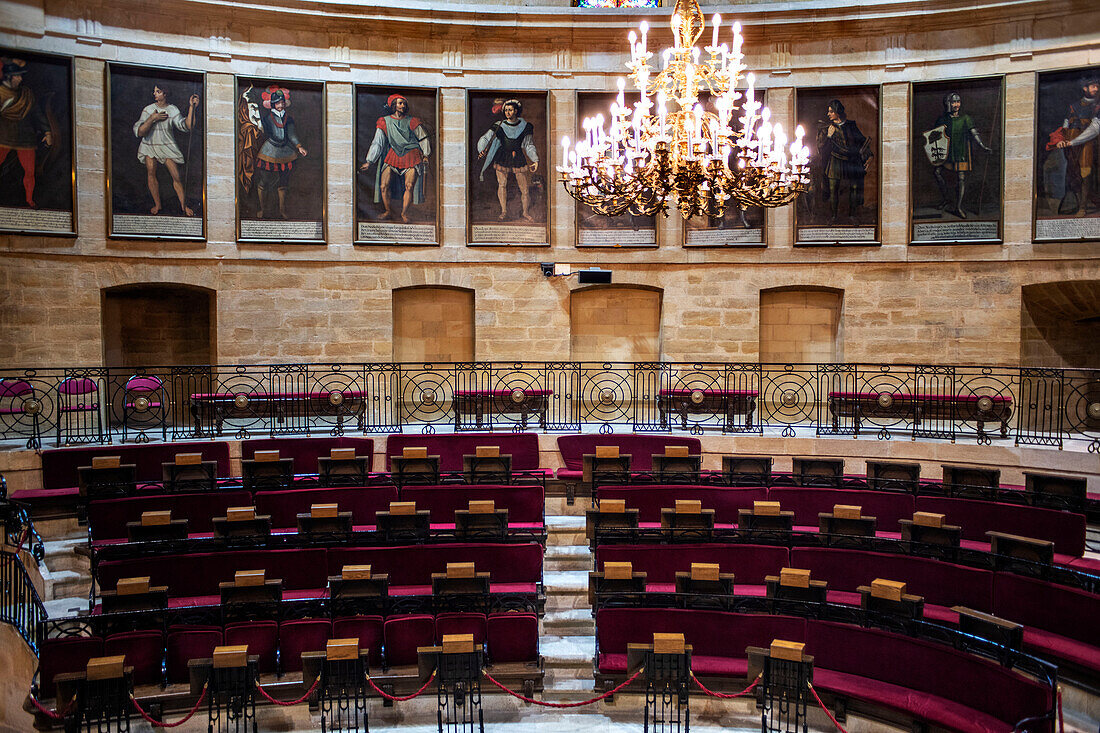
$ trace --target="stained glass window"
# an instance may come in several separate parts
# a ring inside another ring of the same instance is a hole
[[[616,7],[639,8],[656,8],[660,6],[659,0],[574,0],[574,5],[578,7],[587,8],[607,8]]]

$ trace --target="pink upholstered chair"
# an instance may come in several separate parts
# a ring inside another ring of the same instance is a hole
[[[123,442],[126,442],[129,430],[134,430],[137,434],[133,442],[142,443],[150,442],[147,430],[161,428],[162,440],[167,440],[166,430],[167,424],[168,396],[162,380],[154,375],[136,375],[129,378],[125,384],[123,402]]]
[[[66,445],[83,443],[104,442],[104,427],[100,411],[100,401],[99,386],[94,379],[86,377],[67,377],[60,382],[57,389],[57,416],[56,437],[58,445]]]
[[[27,448],[41,448],[40,416],[43,408],[43,403],[36,394],[33,384],[25,379],[0,379],[0,436],[5,438],[11,435],[28,436]]]

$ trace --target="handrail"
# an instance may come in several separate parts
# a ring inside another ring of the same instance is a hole
[[[810,364],[710,362],[522,362],[326,363],[161,366],[136,369],[117,366],[0,369],[0,398],[6,409],[0,416],[0,438],[25,437],[34,446],[53,431],[61,445],[109,442],[116,427],[141,443],[166,431],[173,439],[285,435],[401,432],[405,427],[430,432],[444,426],[460,430],[498,429],[576,431],[587,425],[609,430],[619,426],[642,432],[719,430],[725,433],[762,434],[765,425],[793,437],[796,427],[820,435],[871,436],[886,440],[900,434],[939,439],[975,438],[981,445],[1008,439],[1019,445],[1062,446],[1067,438],[1086,440],[1089,450],[1100,453],[1100,370],[966,365],[830,363]],[[96,387],[94,409],[63,413],[71,397],[58,389],[63,380],[88,380]],[[135,376],[155,377],[162,386],[138,406],[127,401],[125,384]],[[482,394],[481,399],[454,399],[458,392]]]
[[[0,550],[0,622],[11,624],[28,644],[37,656],[39,652],[43,622],[47,619],[47,613],[19,555],[5,550]]]
[[[25,545],[37,562],[41,562],[44,557],[44,547],[42,538],[34,526],[30,508],[20,502],[8,499],[6,480],[0,473],[0,523],[5,543],[18,549],[23,549]]]

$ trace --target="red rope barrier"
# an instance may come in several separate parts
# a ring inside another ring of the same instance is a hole
[[[709,689],[692,673],[690,673],[691,678],[704,693],[709,696],[722,699],[732,699],[741,697],[747,695],[755,689],[761,680],[762,675],[759,675],[748,687],[741,691],[736,693],[730,694],[714,692]]]
[[[315,691],[319,684],[321,679],[320,674],[311,686],[302,697],[292,701],[281,701],[270,696],[263,688],[257,680],[256,683],[256,688],[265,699],[274,704],[286,707],[297,705],[303,702]]]
[[[375,684],[368,674],[366,678],[371,687],[383,697],[388,700],[397,702],[406,701],[416,698],[424,692],[434,679],[437,671],[433,670],[428,680],[415,692],[406,696],[392,696],[385,692]]]
[[[32,695],[28,695],[28,697],[34,707],[41,713],[54,720],[63,720],[75,703],[75,699],[71,701],[64,710],[58,711],[52,711],[46,708]]]
[[[202,692],[192,709],[188,712],[184,718],[174,723],[166,723],[153,718],[143,709],[131,691],[130,696],[131,701],[139,714],[143,718],[153,726],[163,728],[174,728],[182,725],[188,721],[196,714],[207,694],[208,690],[208,684],[204,684]]]
[[[833,716],[821,700],[812,683],[808,682],[808,686],[818,704],[841,733],[849,733]]]
[[[501,690],[527,703],[553,708],[573,708],[592,704],[615,694],[636,680],[645,669],[641,668],[617,687],[589,700],[571,703],[555,703],[536,700],[510,690],[494,678],[487,672],[483,672],[487,679]]]

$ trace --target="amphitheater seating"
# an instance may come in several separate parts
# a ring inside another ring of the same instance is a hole
[[[143,512],[171,510],[173,519],[188,519],[188,532],[193,535],[213,532],[212,517],[226,516],[226,510],[230,507],[252,505],[253,499],[247,491],[228,490],[215,492],[145,495],[114,499],[101,499],[90,502],[88,508],[89,535],[94,543],[115,542],[127,539],[127,523],[140,521]]]
[[[692,562],[719,563],[722,572],[734,572],[737,593],[763,595],[764,578],[769,575],[778,575],[779,570],[789,564],[788,548],[760,545],[713,544],[642,545],[602,545],[596,548],[596,569],[602,570],[605,562],[631,561],[635,571],[647,572],[647,590],[654,592],[672,592],[675,588],[675,572],[689,570]]]
[[[745,650],[747,646],[767,647],[774,637],[807,643],[806,652],[815,657],[814,687],[878,707],[895,710],[920,721],[954,730],[1010,732],[1019,720],[1047,714],[1053,704],[1049,689],[1013,671],[946,646],[876,630],[847,625],[785,617],[695,610],[603,609],[597,613],[597,674],[619,676],[626,673],[626,644],[652,642],[653,632],[681,632],[693,647],[692,668],[696,675],[745,678],[748,666]],[[1052,730],[1051,721],[1045,720],[1019,729],[1047,733]]]
[[[836,504],[862,506],[862,515],[876,517],[878,531],[897,532],[898,519],[910,519],[915,511],[913,497],[908,495],[866,490],[825,489],[793,487],[774,487],[768,489],[768,501],[778,501],[783,509],[794,511],[794,526],[818,528],[819,524],[818,513],[831,513]]]
[[[556,475],[559,480],[574,483],[580,482],[583,477],[583,456],[587,454],[595,454],[597,446],[618,446],[620,454],[631,455],[631,471],[644,472],[652,470],[652,455],[663,454],[668,446],[687,446],[689,454],[698,456],[701,452],[701,443],[698,438],[680,437],[667,435],[601,434],[560,435],[556,441],[565,466],[559,469]]]
[[[312,504],[336,503],[340,511],[351,511],[353,525],[362,530],[373,529],[376,523],[375,513],[388,509],[389,503],[398,499],[397,489],[389,486],[375,487],[327,488],[294,489],[257,492],[254,498],[257,514],[270,515],[273,529],[294,530],[297,526],[297,514],[309,512]]]
[[[475,455],[477,446],[498,446],[502,455],[511,455],[512,471],[541,471],[538,438],[536,433],[458,433],[454,434],[420,435],[388,435],[386,443],[386,471],[391,470],[391,460],[393,456],[401,456],[406,447],[426,447],[429,455],[439,455],[439,469],[444,472],[462,472],[464,455]],[[548,468],[545,473],[550,473]]]
[[[408,547],[355,548],[339,548],[327,550],[328,575],[338,575],[344,565],[371,565],[373,573],[388,573],[391,595],[410,594],[431,594],[431,573],[445,573],[447,563],[473,562],[478,572],[490,572],[491,591],[495,593],[535,593],[541,586],[543,547],[536,543],[497,544],[493,543],[455,543],[442,545],[423,545]]]
[[[166,674],[169,683],[184,683],[188,681],[188,673],[187,662],[192,659],[211,658],[214,648],[224,644],[223,628],[216,626],[192,627],[181,626],[168,629],[166,640]]]
[[[470,500],[493,500],[497,509],[508,509],[508,520],[511,527],[531,529],[543,529],[545,500],[542,485],[500,485],[478,484],[474,485],[411,486],[401,487],[400,501],[414,501],[419,509],[430,510],[430,520],[433,525],[453,526],[455,510],[467,510]]]
[[[1065,561],[1082,555],[1085,549],[1085,534],[1086,522],[1083,515],[1047,509],[966,499],[931,497],[916,497],[916,510],[946,514],[946,523],[962,526],[962,540],[985,544],[989,541],[985,531],[998,531],[1053,541],[1055,552],[1069,557],[1060,559]]]
[[[738,510],[752,508],[754,501],[765,500],[768,491],[762,487],[736,488],[678,485],[632,485],[628,486],[602,486],[597,489],[597,496],[600,501],[607,499],[625,499],[627,507],[639,509],[639,526],[660,526],[662,509],[672,507],[675,499],[700,500],[704,508],[715,510],[715,525],[736,525],[738,516]]]
[[[279,451],[281,458],[293,458],[295,474],[317,474],[319,470],[317,459],[322,456],[327,457],[332,449],[354,448],[357,456],[374,456],[374,440],[370,438],[348,437],[339,437],[311,437],[307,438],[291,437],[266,438],[245,440],[241,442],[241,458],[246,459],[253,459],[256,451]]]

